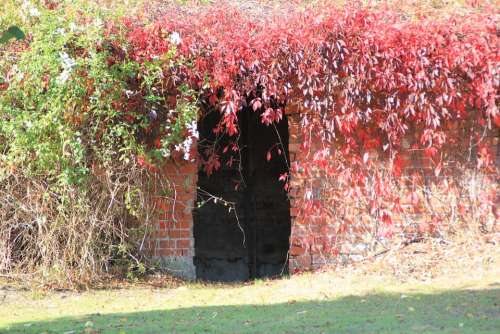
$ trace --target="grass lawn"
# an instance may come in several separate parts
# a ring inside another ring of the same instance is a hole
[[[454,333],[500,333],[500,270],[494,266],[486,272],[478,272],[472,269],[469,273],[447,275],[425,282],[414,281],[400,282],[390,276],[353,274],[345,275],[333,272],[299,275],[275,281],[260,281],[242,285],[214,285],[190,284],[170,289],[136,288],[92,291],[80,293],[67,292],[42,295],[31,292],[15,291],[0,287],[0,333],[232,333]]]

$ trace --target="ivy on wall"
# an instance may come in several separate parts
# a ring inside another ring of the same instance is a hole
[[[226,2],[195,7],[164,4],[159,15],[115,17],[97,5],[26,1],[20,19],[29,32],[24,40],[14,41],[1,49],[0,74],[0,181],[7,195],[0,197],[0,216],[6,254],[15,254],[30,244],[44,244],[32,236],[33,226],[51,226],[54,246],[61,240],[72,240],[60,226],[66,221],[75,221],[75,231],[90,233],[96,253],[79,252],[89,245],[77,243],[70,257],[61,260],[56,251],[38,257],[39,249],[33,248],[30,266],[74,266],[80,262],[91,271],[104,268],[110,259],[126,253],[138,244],[123,246],[128,237],[116,225],[142,220],[151,208],[144,204],[163,163],[173,160],[200,161],[208,172],[220,168],[223,152],[237,150],[238,120],[244,112],[259,112],[264,124],[271,126],[293,109],[298,115],[300,151],[289,172],[279,177],[286,189],[294,189],[300,219],[313,221],[331,231],[325,239],[317,239],[318,229],[297,235],[295,242],[306,248],[320,248],[323,253],[336,254],[358,224],[379,243],[400,233],[440,233],[440,226],[473,221],[485,226],[499,219],[497,175],[491,134],[500,128],[499,98],[500,74],[498,30],[499,18],[495,11],[474,11],[445,16],[410,17],[396,10],[352,4],[340,8],[325,1],[311,5],[287,7],[287,16],[271,9],[259,13],[243,10]],[[196,156],[197,120],[207,112],[215,110],[223,115],[212,131],[234,138],[230,146],[212,150],[209,158]],[[20,215],[11,215],[28,196],[37,205]],[[101,189],[103,211],[94,216],[95,189]],[[0,265],[0,270],[14,268],[20,260],[13,255]],[[8,29],[2,40],[22,37],[17,29]],[[101,261],[96,265],[91,258],[97,253]],[[25,237],[8,240],[14,232]],[[467,175],[457,183],[456,175]],[[411,159],[420,161],[416,169]],[[27,189],[43,189],[35,194]],[[447,207],[433,202],[451,203]],[[460,145],[461,150],[449,150]]]

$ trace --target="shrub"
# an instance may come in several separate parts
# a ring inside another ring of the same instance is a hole
[[[144,272],[145,243],[154,211],[155,197],[168,190],[157,177],[154,170],[146,167],[184,142],[183,130],[196,119],[197,111],[191,91],[184,89],[171,107],[168,120],[173,130],[159,145],[148,141],[145,135],[154,129],[154,106],[161,103],[161,97],[155,96],[151,87],[160,75],[154,62],[140,64],[126,57],[118,57],[119,50],[126,48],[127,42],[116,35],[111,39],[105,35],[107,23],[114,19],[95,4],[67,3],[46,5],[25,3],[24,22],[28,35],[26,41],[11,43],[2,50],[0,96],[0,252],[0,270],[9,273],[38,273],[44,279],[81,284],[91,282],[118,265],[133,273]],[[138,94],[131,89],[143,90],[145,94],[135,101],[148,111],[142,114],[138,111],[123,112],[122,105],[133,102],[127,96]],[[139,86],[135,83],[139,74],[144,81]]]

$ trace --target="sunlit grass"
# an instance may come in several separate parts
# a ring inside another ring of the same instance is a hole
[[[493,332],[500,327],[500,272],[492,266],[488,271],[446,276],[427,282],[410,281],[402,283],[388,276],[374,275],[352,275],[340,277],[334,272],[301,275],[274,281],[258,281],[254,283],[226,285],[193,283],[170,289],[136,288],[120,290],[105,290],[80,293],[49,293],[45,295],[28,292],[2,292],[6,296],[0,309],[0,333],[62,333],[72,331],[76,333],[93,330],[97,333],[161,333],[165,332],[192,333],[301,333],[305,331],[313,333],[347,331],[356,333],[377,332],[485,332]]]

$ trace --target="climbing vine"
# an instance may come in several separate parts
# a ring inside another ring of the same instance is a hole
[[[222,114],[221,121],[212,131],[238,137],[238,118],[245,112],[260,112],[263,123],[269,125],[281,120],[283,115],[294,111],[300,138],[299,158],[292,162],[290,173],[280,178],[288,190],[290,180],[295,180],[295,204],[302,218],[319,225],[293,241],[309,248],[318,247],[328,253],[339,253],[340,237],[356,235],[352,228],[368,230],[377,243],[400,233],[414,237],[424,234],[435,234],[450,223],[473,221],[489,226],[497,220],[498,190],[496,184],[499,166],[495,164],[495,140],[500,124],[499,101],[500,69],[498,43],[498,15],[491,11],[472,12],[461,15],[412,17],[385,7],[371,8],[356,4],[341,7],[319,2],[304,10],[293,9],[280,16],[278,12],[257,16],[230,6],[209,6],[195,16],[174,6],[149,26],[133,19],[123,21],[130,44],[129,57],[142,64],[159,59],[175,47],[175,58],[186,60],[181,66],[163,68],[169,72],[161,86],[175,96],[177,88],[186,85],[198,93],[201,100]],[[221,166],[220,151],[214,150],[211,158],[202,160],[208,172]],[[321,226],[332,229],[321,241],[316,237]]]
[[[63,2],[24,2],[24,20],[30,31],[25,41],[13,42],[0,52],[15,62],[0,61],[0,183],[16,185],[9,202],[0,207],[14,208],[24,193],[15,180],[35,177],[44,190],[37,199],[40,208],[51,207],[51,215],[32,217],[32,225],[46,219],[61,221],[72,215],[59,203],[78,203],[86,213],[92,212],[90,186],[107,178],[108,182],[137,179],[124,172],[128,167],[153,179],[159,175],[163,164],[171,160],[199,161],[209,173],[221,168],[222,155],[238,151],[239,120],[244,112],[259,113],[263,125],[272,126],[287,116],[298,147],[286,173],[279,178],[290,192],[296,221],[291,244],[328,255],[343,253],[342,245],[356,243],[359,236],[371,236],[367,247],[376,247],[394,236],[440,235],[447,227],[473,221],[488,230],[498,222],[498,152],[494,151],[500,125],[499,100],[500,75],[498,17],[496,10],[468,11],[452,15],[415,17],[392,8],[355,3],[340,7],[319,0],[310,5],[294,5],[261,11],[243,10],[224,1],[195,7],[164,4],[158,14],[119,18],[101,14],[97,8],[80,10]],[[207,149],[208,155],[198,156],[195,148],[198,137],[197,121],[211,110],[221,113],[220,121],[212,131],[235,139],[226,147]],[[109,202],[124,204],[116,208],[116,215],[140,216],[140,203],[147,193],[137,187],[122,187],[120,201],[106,195]],[[16,217],[5,235],[24,225]],[[280,154],[268,153],[266,159],[281,158]],[[100,240],[112,241],[113,233]],[[56,254],[46,260],[49,267]],[[9,209],[2,214],[11,218]]]

